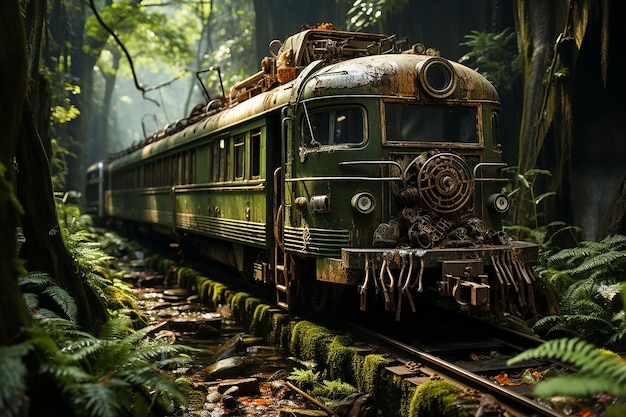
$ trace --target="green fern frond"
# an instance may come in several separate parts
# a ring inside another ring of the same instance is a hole
[[[541,358],[546,358],[556,360],[573,365],[580,370],[573,380],[572,386],[567,386],[568,376],[563,376],[559,395],[569,395],[564,393],[568,389],[580,389],[579,384],[581,378],[598,379],[604,379],[607,383],[602,386],[602,390],[594,393],[609,392],[617,396],[626,394],[626,363],[606,354],[599,350],[592,344],[579,338],[550,340],[536,348],[528,350],[508,360],[506,364],[511,365],[520,361]],[[557,385],[554,389],[559,389]]]
[[[122,388],[122,384],[117,385],[111,383],[93,382],[95,383],[83,384],[81,387],[77,399],[81,400],[91,416],[98,417],[116,417],[120,415],[121,405],[118,398],[118,390],[114,388]]]
[[[31,272],[23,276],[18,278],[18,285],[23,289],[35,289],[37,288],[42,289],[54,284],[54,282],[47,273],[40,272],[34,271],[36,272]]]
[[[553,326],[545,332],[547,337],[575,337],[579,335],[579,332],[572,328],[570,324],[565,324],[567,323],[563,322]]]
[[[182,351],[183,347],[179,345],[173,345],[162,343],[154,343],[156,344],[144,345],[133,350],[127,359],[126,365],[131,367],[146,363],[152,363],[159,362],[159,366],[174,362],[166,359],[158,360],[171,355],[176,355]]]
[[[613,330],[613,326],[609,321],[597,316],[588,314],[577,314],[575,315],[567,316],[568,325],[573,329],[577,329],[578,335],[584,337],[596,339],[601,336],[608,336]]]
[[[577,312],[573,315],[582,315],[586,316],[593,317],[603,322],[608,323],[612,316],[611,312],[605,308],[605,306],[598,304],[595,300],[589,299],[580,299],[575,301],[572,305],[572,312]]]
[[[585,398],[591,397],[599,393],[609,392],[617,396],[623,396],[626,392],[624,387],[615,386],[615,382],[604,377],[599,376],[575,375],[569,375],[565,376],[559,375],[538,383],[533,391],[537,396],[545,398],[556,396],[566,396],[578,398],[582,397]]]
[[[133,326],[131,318],[126,315],[116,315],[109,318],[103,325],[99,337],[103,339],[113,340],[118,339],[122,339],[128,336],[129,333],[133,332]],[[147,334],[145,327],[133,342],[137,342]]]
[[[10,398],[20,392],[26,389],[25,379],[27,373],[27,369],[22,359],[33,347],[30,341],[10,346],[0,346],[0,379],[2,382],[0,385],[0,410],[6,410]]]
[[[548,316],[542,317],[537,320],[533,326],[533,329],[539,329],[547,327],[551,327],[559,323],[560,323],[564,322],[562,316],[558,315],[552,315]]]
[[[548,257],[547,261],[549,265],[556,265],[566,261],[571,263],[575,260],[587,257],[597,252],[591,250],[587,247],[583,246],[578,246],[576,247],[563,249],[560,251]]]
[[[39,305],[42,295],[53,301],[60,311],[68,317],[71,321],[76,321],[78,310],[75,301],[68,291],[58,286],[51,278],[48,274],[40,272],[32,272],[18,279],[18,284],[22,290],[23,294],[36,294],[35,296],[25,296],[25,300],[31,310],[36,310]]]
[[[592,270],[601,268],[603,272],[607,272],[611,269],[615,269],[620,265],[626,263],[626,252],[611,251],[607,252],[599,253],[592,257],[587,257],[581,264],[574,268],[564,271],[573,276],[586,273]]]
[[[77,321],[78,308],[74,299],[67,291],[60,287],[56,285],[52,285],[43,290],[42,294],[43,294],[51,298],[69,319],[73,321]]]
[[[88,363],[92,361],[96,354],[100,353],[107,347],[106,343],[99,339],[94,338],[92,339],[83,339],[69,346],[64,347],[63,351],[64,355],[64,360],[71,363],[76,363],[83,362]]]
[[[23,298],[26,305],[28,309],[32,311],[36,309],[39,305],[39,298],[37,294],[31,293],[23,293]]]
[[[80,366],[76,365],[71,365],[62,360],[61,362],[45,362],[40,365],[39,371],[43,374],[47,374],[53,376],[60,384],[62,389],[66,391],[70,391],[78,385],[93,379],[93,377]]]
[[[612,234],[614,235],[609,235],[604,238],[600,241],[602,244],[614,249],[626,249],[626,235],[616,234]]]

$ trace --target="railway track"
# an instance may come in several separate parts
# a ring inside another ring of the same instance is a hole
[[[533,362],[522,363],[514,368],[505,366],[505,359],[489,361],[487,366],[478,361],[461,362],[455,359],[469,351],[494,350],[522,351],[526,347],[539,344],[541,340],[515,332],[510,332],[507,339],[502,338],[507,332],[503,329],[497,329],[498,337],[476,340],[471,343],[460,340],[443,345],[433,344],[418,348],[369,328],[348,323],[341,323],[342,328],[362,338],[369,343],[374,344],[389,352],[403,366],[389,367],[388,370],[406,378],[412,378],[416,384],[430,379],[439,378],[447,380],[464,389],[476,390],[481,398],[488,398],[492,407],[504,411],[510,416],[561,416],[565,415],[536,402],[532,397],[530,386],[507,387],[499,385],[484,374],[502,373],[504,369],[515,370],[525,367],[547,366],[545,363]]]
[[[486,413],[481,415],[516,416],[562,416],[567,415],[536,401],[532,394],[532,385],[504,386],[494,382],[494,377],[504,373],[519,374],[525,369],[536,368],[560,367],[562,365],[536,361],[527,361],[511,367],[506,365],[506,360],[516,354],[541,344],[543,340],[498,326],[490,322],[477,320],[464,314],[433,311],[428,307],[416,316],[408,317],[400,323],[387,320],[368,320],[365,325],[357,323],[359,319],[352,316],[349,321],[339,320],[337,314],[326,317],[304,317],[304,319],[322,324],[330,322],[335,330],[350,333],[354,338],[374,346],[391,358],[388,370],[398,376],[409,379],[416,385],[432,379],[444,379],[463,389],[473,391],[476,397],[489,399],[489,409],[497,410],[495,414]],[[224,278],[227,274],[210,268],[213,276],[220,275]],[[244,285],[246,291],[254,293],[255,285]],[[266,299],[267,291],[262,291],[260,296]],[[196,267],[201,268],[201,263],[191,262]]]

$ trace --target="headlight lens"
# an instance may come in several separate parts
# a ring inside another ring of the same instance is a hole
[[[376,202],[374,196],[371,194],[366,192],[362,192],[354,195],[351,200],[351,204],[354,210],[362,214],[369,214],[374,210],[376,206]]]
[[[416,67],[416,76],[418,77],[419,83],[428,95],[435,98],[444,98],[449,96],[455,91],[457,79],[456,74],[451,64],[445,59],[437,57],[433,57],[425,61],[418,63]]]
[[[506,212],[510,206],[510,202],[509,198],[505,195],[500,193],[496,193],[489,196],[487,200],[489,207],[497,212],[502,213]]]

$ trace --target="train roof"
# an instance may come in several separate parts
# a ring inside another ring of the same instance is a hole
[[[417,78],[421,76],[419,67],[430,61],[436,61],[452,67],[456,83],[451,93],[444,98],[448,100],[479,101],[488,101],[499,102],[499,96],[494,86],[484,77],[475,71],[459,63],[442,58],[419,54],[393,54],[391,55],[373,55],[342,61],[322,67],[307,79],[302,89],[302,99],[315,98],[337,94],[348,95],[361,95],[373,94],[390,97],[414,98],[421,101],[433,98],[421,88]]]
[[[455,85],[447,98],[451,100],[464,100],[499,101],[497,92],[491,83],[475,71],[455,62],[439,57],[437,51],[416,43],[410,50],[402,51],[402,45],[406,41],[393,36],[336,30],[332,25],[322,29],[307,29],[289,37],[284,42],[272,41],[269,48],[273,58],[266,57],[262,62],[261,71],[234,85],[227,96],[195,108],[188,117],[166,126],[138,143],[116,154],[108,155],[113,167],[133,162],[169,149],[174,144],[183,144],[206,134],[224,131],[239,123],[262,116],[287,104],[300,100],[336,95],[362,95],[373,94],[392,97],[410,97],[418,99],[428,99],[418,85],[417,76],[423,63],[436,61],[449,66],[454,74]],[[272,52],[272,44],[281,44],[277,53]]]

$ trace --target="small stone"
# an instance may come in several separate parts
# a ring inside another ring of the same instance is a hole
[[[231,378],[239,376],[243,376],[244,372],[245,364],[244,360],[240,357],[231,357],[231,358],[220,360],[204,369],[208,377],[212,379],[227,378]]]
[[[214,403],[219,402],[222,398],[222,394],[218,393],[220,392],[213,391],[209,393],[206,398],[209,403]]]
[[[231,409],[235,409],[238,407],[238,403],[236,399],[232,396],[230,395],[226,395],[222,398],[222,402],[225,408]]]

